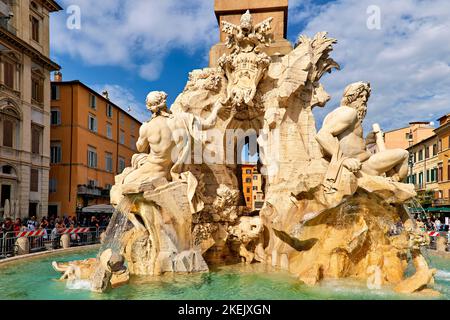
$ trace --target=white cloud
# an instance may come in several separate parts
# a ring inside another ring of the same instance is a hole
[[[374,122],[379,122],[385,130],[406,125],[410,121],[420,120],[433,121],[450,110],[450,44],[450,2],[446,0],[404,0],[400,1],[380,0],[340,0],[317,6],[313,0],[290,0],[289,23],[291,28],[304,21],[307,25],[301,33],[311,36],[326,29],[338,42],[331,56],[341,65],[342,69],[324,77],[323,83],[334,99],[324,108],[316,111],[318,125],[320,125],[324,115],[338,105],[345,85],[355,81],[370,81],[372,85],[372,96],[369,102],[369,110],[365,127],[369,127]],[[166,0],[104,0],[100,1],[80,0],[60,0],[64,7],[73,4],[81,6],[82,30],[70,30],[65,27],[66,14],[55,15],[52,19],[52,48],[57,56],[68,54],[93,65],[118,65],[135,72],[141,77],[150,81],[156,80],[164,70],[164,59],[171,50],[180,49],[206,57],[210,46],[217,41],[219,32],[214,15],[212,0],[192,0],[188,1]],[[120,106],[130,105],[146,119],[145,106],[134,98],[132,92],[122,87],[109,85],[113,89],[110,94]],[[381,30],[368,30],[366,23],[368,18],[367,7],[375,4],[381,9]]]
[[[61,0],[60,3],[65,7],[72,5],[78,5],[81,10],[81,29],[68,29],[65,22],[69,16],[64,12],[52,16],[51,23],[52,34],[51,41],[52,49],[56,55],[66,54],[92,65],[109,65],[120,66],[130,70],[135,70],[142,77],[150,81],[157,80],[163,69],[163,60],[172,49],[181,48],[192,54],[199,52],[202,56],[216,40],[218,31],[217,24],[215,19],[212,1],[196,0],[185,1],[169,0],[104,0],[100,1],[82,0]]]
[[[410,121],[420,120],[433,121],[442,115],[450,112],[450,51],[450,2],[446,0],[425,1],[421,0],[404,0],[400,1],[380,0],[342,0],[319,6],[307,1],[306,6],[309,18],[306,27],[301,33],[312,36],[317,32],[325,30],[338,41],[331,56],[341,65],[342,69],[324,77],[323,82],[333,98],[325,108],[316,112],[319,127],[325,114],[338,105],[344,88],[349,83],[361,80],[372,82],[372,96],[369,102],[369,110],[365,127],[367,128],[374,122],[380,123],[385,130],[406,125]],[[369,5],[378,5],[381,11],[381,29],[368,30],[366,23],[369,16],[366,12]],[[289,17],[304,16],[299,10],[305,8],[294,0]]]
[[[144,101],[139,101],[135,98],[135,94],[130,90],[119,85],[115,84],[96,84],[91,87],[100,94],[104,91],[108,91],[110,101],[117,105],[137,119],[142,122],[149,120],[151,114],[148,110],[147,112]]]
[[[158,79],[161,73],[163,66],[161,61],[154,61],[140,66],[140,70],[139,73],[142,78],[152,81]]]

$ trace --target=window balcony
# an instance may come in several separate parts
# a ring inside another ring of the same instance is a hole
[[[92,186],[80,185],[78,185],[77,194],[81,196],[93,198],[109,198],[110,194],[110,189],[106,189]]]
[[[102,194],[102,190],[98,188],[94,187],[87,186],[83,185],[79,185],[78,188],[78,195],[92,196],[96,197],[100,197]]]

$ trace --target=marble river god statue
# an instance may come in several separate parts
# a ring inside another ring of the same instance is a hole
[[[265,50],[271,45],[271,18],[255,25],[250,12],[245,12],[239,26],[222,21],[222,31],[228,34],[228,52],[219,59],[217,67],[191,71],[185,88],[169,109],[166,104],[167,94],[160,91],[151,91],[145,100],[152,117],[142,125],[136,146],[138,151],[131,160],[131,165],[118,175],[111,191],[111,202],[116,208],[97,259],[66,265],[54,264],[55,269],[65,274],[64,279],[89,278],[94,291],[106,291],[114,283],[125,284],[129,275],[158,275],[169,272],[207,272],[211,265],[237,263],[261,263],[293,273],[307,285],[314,285],[322,280],[352,277],[366,282],[368,288],[373,290],[388,286],[401,293],[439,294],[432,290],[434,270],[429,268],[420,250],[430,241],[409,216],[408,202],[416,196],[413,186],[402,182],[407,172],[408,152],[397,149],[386,149],[379,128],[364,138],[362,126],[371,92],[369,83],[359,82],[348,85],[344,90],[341,105],[326,116],[318,132],[312,108],[325,107],[330,98],[320,81],[324,74],[340,68],[330,55],[336,42],[323,31],[311,38],[301,35],[292,51],[285,55],[268,55]],[[246,141],[259,152],[265,199],[261,210],[251,210],[244,205],[241,178],[240,153]],[[404,274],[409,261],[414,265],[416,272],[406,280]],[[391,234],[391,227],[401,221],[405,227],[397,234]],[[367,146],[376,143],[376,153],[369,152]]]

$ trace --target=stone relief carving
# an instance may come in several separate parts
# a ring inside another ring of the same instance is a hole
[[[227,46],[232,49],[229,55],[224,54],[219,60],[219,66],[224,72],[228,80],[227,93],[227,97],[236,113],[254,105],[253,100],[256,94],[258,84],[263,77],[271,61],[270,57],[265,53],[260,51],[260,45],[270,45],[270,33],[271,28],[270,24],[273,19],[270,18],[254,26],[252,15],[248,11],[241,17],[241,24],[237,26],[227,22],[222,22],[222,31],[228,34],[227,41]]]

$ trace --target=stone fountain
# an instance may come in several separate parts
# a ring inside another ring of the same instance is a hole
[[[151,119],[142,125],[132,165],[116,177],[110,200],[117,208],[97,259],[65,265],[54,263],[55,269],[66,274],[62,278],[89,278],[92,290],[101,292],[127,281],[129,275],[158,275],[169,272],[207,272],[212,264],[247,263],[262,263],[296,274],[299,280],[310,286],[329,278],[356,278],[367,282],[368,288],[373,289],[389,286],[401,293],[437,294],[431,289],[435,270],[429,268],[420,250],[429,240],[415,225],[404,204],[415,197],[414,186],[400,182],[407,176],[408,152],[398,149],[386,150],[379,128],[364,138],[362,126],[371,92],[370,84],[365,82],[352,83],[345,88],[340,106],[328,114],[318,132],[312,111],[313,107],[324,107],[330,98],[320,83],[321,76],[340,67],[330,56],[336,41],[322,31],[312,38],[300,36],[293,50],[285,55],[269,55],[265,52],[271,45],[271,17],[255,25],[248,10],[242,17],[239,26],[222,21],[222,31],[226,33],[229,52],[219,59],[218,67],[191,71],[184,90],[168,110],[165,92],[154,91],[147,94],[146,105],[152,113]],[[239,159],[245,139],[258,145],[260,168],[265,180],[265,203],[260,211],[251,211],[245,206],[241,189]],[[415,264],[415,274],[405,280],[404,275],[409,259]],[[390,227],[399,221],[406,227],[397,234],[390,234]]]

